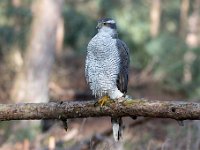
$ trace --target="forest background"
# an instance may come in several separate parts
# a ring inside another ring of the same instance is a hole
[[[33,1],[29,0],[8,0],[6,1],[0,0],[0,103],[7,103],[30,102],[44,102],[60,100],[88,100],[93,98],[84,78],[84,63],[88,41],[97,33],[96,29],[97,19],[104,17],[110,17],[116,20],[120,38],[125,41],[130,50],[131,61],[130,68],[129,94],[135,97],[143,97],[151,99],[166,100],[188,99],[188,101],[200,101],[200,0],[177,0],[173,1],[165,0],[98,0],[94,1],[90,0],[37,0]],[[91,144],[93,140],[94,135],[104,133],[111,128],[109,118],[90,118],[88,119],[72,119],[67,134],[57,121],[54,121],[52,128],[47,131],[45,124],[42,129],[47,132],[42,132],[39,123],[13,121],[9,122],[2,122],[0,125],[0,141],[2,149],[44,149],[54,147],[51,149],[80,149],[84,147],[86,139],[90,139],[90,148],[103,149],[113,149],[116,145],[122,149],[200,149],[200,123],[197,121],[188,121],[184,127],[179,127],[175,121],[170,120],[152,119],[143,122],[135,127],[129,127],[135,121],[125,117],[126,125],[123,142],[117,144],[112,141],[112,136],[106,136],[97,144]],[[102,127],[98,129],[99,123],[102,123]],[[173,133],[177,130],[177,134]]]

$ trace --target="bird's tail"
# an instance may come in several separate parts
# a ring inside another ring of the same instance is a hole
[[[111,118],[113,132],[113,136],[115,140],[115,141],[119,141],[122,135],[122,118]]]

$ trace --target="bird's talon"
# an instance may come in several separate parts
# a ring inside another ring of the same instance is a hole
[[[95,104],[95,106],[100,105],[102,107],[104,105],[106,105],[104,104],[110,100],[110,97],[108,96],[104,96],[98,100]]]

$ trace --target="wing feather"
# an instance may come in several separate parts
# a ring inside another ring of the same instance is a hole
[[[118,89],[123,93],[127,93],[128,79],[128,70],[130,61],[129,54],[129,50],[127,46],[124,42],[119,39],[117,39],[117,45],[120,58],[120,71],[118,75],[117,84]]]

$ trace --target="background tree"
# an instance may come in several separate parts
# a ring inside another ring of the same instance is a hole
[[[152,1],[151,2],[151,9],[150,13],[151,25],[151,30],[150,28],[151,35],[152,37],[156,37],[158,35],[160,28],[160,24],[161,8],[161,0],[154,0]]]
[[[84,65],[86,49],[88,42],[96,33],[96,20],[102,17],[110,17],[116,20],[120,38],[124,40],[130,48],[131,60],[129,89],[129,93],[133,93],[133,97],[144,97],[148,99],[161,99],[165,100],[178,99],[188,99],[188,101],[198,100],[200,97],[200,73],[199,18],[199,0],[179,0],[175,1],[161,0],[98,0],[94,1],[90,0],[70,0],[66,1],[40,0],[33,1],[29,0],[9,0],[0,2],[0,103],[12,103],[7,99],[11,99],[16,102],[23,101],[32,101],[64,100],[93,99],[84,78]],[[6,144],[10,143],[11,149],[17,145],[23,144],[30,140],[29,145],[33,146],[39,143],[41,148],[47,148],[49,143],[53,141],[56,148],[60,146],[62,148],[79,146],[86,141],[95,141],[96,137],[94,131],[106,135],[99,141],[99,149],[110,147],[114,147],[110,137],[103,133],[108,128],[110,132],[110,120],[106,118],[90,119],[84,120],[71,120],[69,126],[69,130],[66,134],[63,129],[59,127],[51,129],[45,134],[39,133],[35,134],[32,132],[40,129],[36,128],[26,128],[19,130],[19,125],[15,122],[6,123],[6,122],[0,124],[0,144]],[[175,121],[166,120],[160,120],[146,121],[133,128],[125,128],[125,135],[124,140],[120,145],[126,149],[199,149],[199,125],[186,121],[186,125],[180,128]],[[132,120],[125,118],[125,122],[128,127]],[[55,52],[57,57],[54,62]]]
[[[61,13],[63,2],[63,0],[53,1],[55,0],[38,0],[33,3],[33,16],[34,14],[31,30],[29,44],[25,55],[24,64],[21,71],[17,77],[15,83],[12,96],[14,101],[21,101],[48,102],[49,98],[48,97],[48,82],[51,69],[55,57],[56,39],[56,35],[61,18]]]

